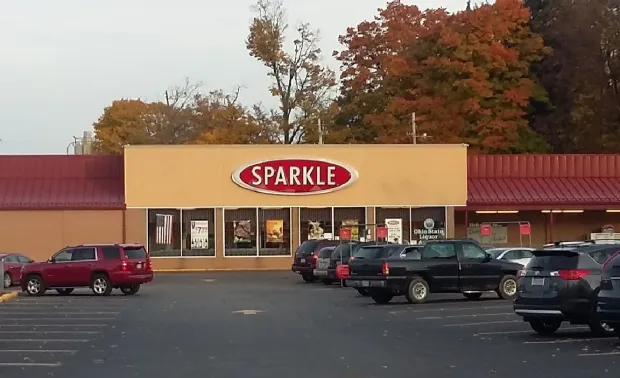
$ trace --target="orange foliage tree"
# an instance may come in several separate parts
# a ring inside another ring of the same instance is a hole
[[[340,103],[340,127],[347,131],[352,142],[411,143],[411,114],[416,113],[418,133],[428,133],[428,143],[468,143],[474,151],[491,152],[523,152],[545,150],[545,142],[529,128],[526,117],[530,98],[546,95],[529,70],[532,64],[540,60],[547,52],[541,38],[529,29],[529,12],[519,0],[498,0],[494,3],[452,14],[442,9],[421,10],[415,6],[405,5],[397,1],[388,4],[373,21],[360,23],[356,28],[350,28],[339,40],[347,49],[334,53],[343,67]]]

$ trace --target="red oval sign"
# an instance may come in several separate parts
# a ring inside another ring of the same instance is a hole
[[[240,168],[232,176],[233,181],[240,186],[247,189],[268,194],[293,195],[309,195],[326,193],[342,189],[352,184],[358,177],[357,171],[343,164],[328,160],[314,159],[276,159],[265,161],[256,162]]]

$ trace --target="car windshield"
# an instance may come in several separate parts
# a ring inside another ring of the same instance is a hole
[[[366,246],[368,247],[363,247],[358,250],[354,255],[355,259],[375,259],[383,257],[386,248],[382,246]]]
[[[486,252],[490,254],[493,258],[497,259],[506,249],[500,248],[490,248],[492,249],[487,249]]]
[[[326,258],[331,256],[333,251],[334,251],[334,247],[326,247],[321,249],[318,255],[319,258]]]
[[[296,251],[296,256],[299,256],[313,254],[319,242],[318,240],[308,240],[306,241],[305,241],[300,245]]]
[[[132,260],[145,259],[146,257],[146,252],[144,248],[145,247],[125,247],[124,249],[125,255],[128,259]]]
[[[332,260],[333,259],[338,259],[341,257],[339,256],[348,257],[352,254],[350,253],[355,250],[356,246],[355,244],[351,243],[347,243],[345,244],[341,244],[336,247],[333,251],[331,255]]]

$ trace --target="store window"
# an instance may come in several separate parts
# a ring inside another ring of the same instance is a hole
[[[300,243],[301,243],[310,239],[327,239],[332,240],[334,237],[332,219],[332,207],[327,208],[300,208]]]
[[[240,208],[238,209],[224,209],[224,237],[225,243],[224,256],[228,257],[239,256],[258,256],[257,231],[257,208]]]
[[[182,256],[194,256],[215,257],[215,210],[211,208],[204,208],[202,209],[181,210],[182,226]]]
[[[181,257],[181,233],[180,210],[174,209],[148,209],[148,248],[152,257]]]
[[[340,228],[344,226],[351,228],[351,241],[365,241],[367,237],[367,228],[365,224],[366,210],[364,207],[357,207],[353,208],[334,208],[335,237],[340,235]]]
[[[400,243],[411,240],[411,209],[407,206],[402,208],[377,208],[375,215],[377,226],[383,226],[387,228],[387,237],[385,241]]]
[[[426,207],[422,208],[411,208],[412,243],[419,243],[431,240],[440,240],[446,238],[446,232],[445,221],[446,207]]]
[[[259,233],[259,256],[290,256],[291,252],[290,243],[291,243],[290,216],[291,212],[290,208],[282,208],[280,209],[258,209]]]

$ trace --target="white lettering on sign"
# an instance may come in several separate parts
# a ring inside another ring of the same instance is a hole
[[[303,185],[332,186],[336,185],[335,180],[336,176],[335,172],[336,166],[328,166],[325,171],[315,167],[288,167],[290,168],[281,167],[275,168],[271,167],[253,166],[251,172],[254,180],[250,183],[255,186],[266,185]]]

